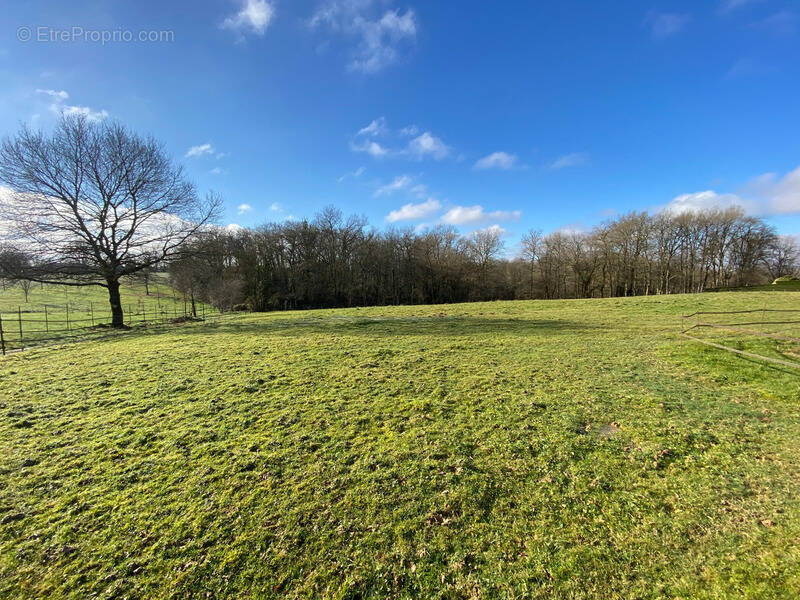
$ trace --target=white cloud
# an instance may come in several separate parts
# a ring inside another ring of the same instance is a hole
[[[315,29],[325,27],[335,33],[341,34],[358,39],[348,69],[367,74],[375,73],[399,60],[399,47],[404,43],[412,43],[416,40],[417,24],[415,12],[410,9],[401,14],[398,10],[387,10],[380,16],[381,5],[385,3],[372,0],[328,0],[319,8],[310,21],[310,26]]]
[[[217,167],[210,169],[209,173],[213,175],[220,175],[224,173],[225,172],[222,168],[218,167]]]
[[[413,186],[410,190],[410,192],[419,197],[424,197],[427,193],[427,186],[421,184]]]
[[[227,232],[232,233],[237,233],[243,231],[243,227],[237,224],[233,223],[226,225],[224,228]]]
[[[374,196],[375,197],[390,195],[395,192],[409,188],[413,183],[413,178],[408,175],[397,176],[391,183],[382,186],[375,191]]]
[[[739,206],[748,214],[761,216],[790,215],[800,214],[800,166],[782,177],[774,173],[767,173],[752,179],[736,194],[732,193],[720,194],[712,190],[691,193],[678,196],[665,206],[656,208],[677,214],[700,211],[717,208],[722,209]]]
[[[400,209],[391,211],[385,218],[387,222],[408,221],[412,221],[425,218],[441,208],[441,203],[433,197],[424,202],[415,204],[411,203],[403,205]]]
[[[36,92],[40,94],[44,94],[54,98],[55,101],[59,102],[63,102],[69,98],[69,94],[65,91],[61,90],[41,89],[36,89]]]
[[[416,36],[416,27],[415,15],[412,10],[407,10],[405,14],[400,15],[399,11],[387,11],[380,20],[380,25],[391,37]]]
[[[478,205],[470,207],[466,207],[458,206],[451,209],[444,214],[442,218],[444,222],[449,224],[460,225],[480,222],[486,220],[486,216],[482,207]]]
[[[379,21],[358,20],[354,23],[361,33],[361,41],[356,56],[349,64],[349,70],[370,74],[375,73],[398,60],[397,46],[402,39],[416,40],[416,26],[415,13],[411,10],[407,10],[405,14],[401,15],[396,11],[387,11]]]
[[[795,14],[786,10],[782,10],[754,23],[753,28],[769,33],[776,36],[790,36],[797,32],[797,18]]]
[[[443,207],[439,200],[429,195],[427,186],[417,182],[411,175],[401,175],[394,178],[392,182],[378,188],[374,193],[374,197],[388,196],[401,192],[412,195],[424,201],[416,203],[410,203],[403,205],[400,209],[392,210],[385,218],[387,222],[408,221],[418,221],[431,215]]]
[[[775,67],[751,58],[741,58],[725,73],[725,79],[731,79],[753,77],[763,76],[768,75],[776,71]]]
[[[499,236],[505,236],[509,232],[498,224],[494,224],[482,229],[478,229],[472,232],[473,235],[479,233],[491,233],[495,234]]]
[[[52,112],[58,115],[69,116],[84,116],[87,120],[96,122],[107,118],[110,114],[105,110],[94,110],[87,106],[69,105],[65,103],[69,96],[67,92],[63,90],[41,89],[37,89],[36,93],[48,96],[53,100],[49,107]]]
[[[363,166],[350,173],[347,173],[338,179],[339,183],[344,181],[350,177],[355,178],[359,178],[367,170]]]
[[[211,143],[207,143],[199,145],[190,147],[185,154],[185,158],[200,157],[214,153],[214,149]]]
[[[245,213],[250,212],[253,210],[251,205],[245,203],[241,204],[237,207],[237,214],[241,215]]]
[[[85,117],[90,121],[100,121],[108,117],[109,113],[104,110],[97,111],[85,106],[76,106],[72,105],[70,106],[64,106],[62,112],[66,116],[71,116],[80,115]]]
[[[221,28],[238,32],[241,36],[242,31],[247,30],[258,35],[263,35],[270,23],[274,15],[274,9],[273,5],[265,0],[244,0],[241,9],[236,13],[226,18],[221,25]]]
[[[781,178],[776,173],[767,173],[751,180],[745,187],[742,193],[757,198],[761,205],[761,212],[768,214],[800,214],[800,166]]]
[[[441,139],[434,136],[429,132],[425,132],[409,142],[406,152],[416,159],[421,160],[429,156],[436,160],[440,160],[449,156],[451,150]]]
[[[364,136],[375,137],[383,135],[387,132],[387,123],[385,117],[381,117],[374,120],[368,125],[358,131],[357,136]]]
[[[761,1],[763,0],[722,0],[720,7],[720,11],[724,13],[730,12]]]
[[[564,155],[558,158],[549,165],[549,169],[557,170],[570,167],[583,166],[589,164],[589,155],[586,153],[572,153],[570,154]]]
[[[601,209],[596,212],[595,215],[604,218],[610,218],[615,216],[619,214],[619,212],[616,208],[606,207],[608,208]]]
[[[279,203],[275,202],[274,202],[270,205],[269,210],[273,212],[283,212],[283,208]]]
[[[509,221],[518,220],[521,216],[521,211],[501,211],[485,212],[482,206],[478,205],[468,207],[460,206],[453,207],[442,216],[442,221],[447,224],[456,225],[465,225],[486,223],[492,221]]]
[[[731,208],[737,206],[754,213],[755,206],[744,207],[745,202],[738,196],[734,194],[719,194],[712,190],[683,194],[676,197],[668,204],[661,208],[666,212],[673,214],[679,214],[699,212],[717,208],[722,209]]]
[[[442,139],[435,136],[429,131],[419,134],[419,129],[414,125],[407,126],[397,131],[391,130],[385,117],[378,117],[357,132],[350,143],[350,147],[353,152],[364,152],[375,158],[391,157],[409,157],[419,161],[429,157],[438,160],[445,158],[451,154],[451,148],[444,143]],[[417,136],[407,142],[405,147],[388,147],[377,141],[376,137],[389,137],[397,142],[397,136],[404,137]],[[347,174],[340,178],[340,182],[346,178]]]
[[[582,235],[588,232],[587,228],[583,222],[579,220],[560,226],[553,232],[568,236],[575,235]]]
[[[373,195],[375,197],[387,196],[400,191],[405,191],[419,198],[425,198],[428,194],[428,189],[426,185],[419,183],[415,183],[415,179],[409,175],[401,175],[396,177],[391,183],[382,186],[377,189]]]
[[[367,140],[362,143],[351,143],[350,147],[352,151],[366,153],[375,158],[382,158],[388,155],[389,151],[378,143],[374,141]]]
[[[495,152],[477,161],[474,166],[475,169],[480,170],[496,169],[507,170],[512,169],[515,165],[517,160],[516,156],[505,152],[499,151],[500,152]]]
[[[645,18],[645,23],[650,29],[652,37],[657,40],[661,40],[681,32],[687,26],[691,19],[690,15],[677,13],[664,13],[652,11]]]

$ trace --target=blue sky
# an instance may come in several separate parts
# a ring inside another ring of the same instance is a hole
[[[588,228],[618,213],[669,206],[684,208],[737,203],[775,224],[782,233],[800,233],[800,6],[787,0],[498,2],[413,0],[208,0],[204,2],[32,1],[7,4],[0,44],[0,134],[11,134],[23,121],[48,129],[59,111],[83,111],[93,118],[112,118],[161,139],[202,191],[214,189],[226,198],[225,224],[257,225],[268,220],[309,217],[327,204],[367,216],[373,225],[420,226],[449,222],[464,232],[495,225],[506,231],[510,247],[526,229]],[[141,31],[156,41],[136,41]]]

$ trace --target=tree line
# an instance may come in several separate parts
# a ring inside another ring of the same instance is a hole
[[[798,267],[798,249],[792,240],[778,235],[770,225],[735,208],[676,214],[630,213],[585,232],[556,232],[545,235],[533,229],[523,237],[516,258],[503,258],[505,246],[501,232],[491,228],[462,236],[451,226],[423,230],[370,228],[363,217],[346,217],[330,206],[310,220],[271,223],[252,229],[206,231],[187,244],[169,268],[173,285],[193,301],[199,298],[222,309],[247,308],[256,311],[397,304],[429,304],[506,299],[607,297],[698,292],[710,289],[761,284],[795,272]]]
[[[64,115],[50,134],[25,128],[0,142],[0,184],[7,186],[0,200],[0,280],[20,283],[27,295],[31,282],[78,286],[95,285],[107,289],[114,327],[125,326],[119,285],[124,278],[148,278],[153,271],[168,268],[174,286],[194,304],[197,298],[223,309],[275,310],[398,304],[428,304],[500,299],[604,297],[678,293],[762,283],[797,271],[798,249],[788,238],[781,238],[770,225],[735,208],[678,214],[630,213],[587,232],[526,233],[514,258],[506,258],[504,239],[497,227],[462,235],[452,227],[378,230],[360,216],[346,217],[330,206],[309,220],[267,224],[257,228],[228,231],[213,226],[222,202],[214,193],[202,198],[160,143],[110,121],[94,122],[81,115]]]

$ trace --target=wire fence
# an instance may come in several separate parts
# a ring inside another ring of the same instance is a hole
[[[734,311],[699,311],[682,317],[684,325],[681,335],[693,341],[742,356],[794,369],[800,369],[800,309],[772,309],[766,308]],[[762,343],[773,339],[775,343],[768,347],[756,342],[750,342],[752,338],[760,339]],[[714,322],[708,318],[715,319],[724,318],[724,322]],[[754,320],[753,315],[761,314],[761,320]],[[712,336],[698,337],[706,332],[710,332]],[[696,322],[690,324],[693,317]],[[773,356],[766,356],[767,351]]]
[[[96,307],[91,301],[88,305],[62,305],[46,304],[34,309],[18,306],[16,311],[7,311],[0,313],[0,350],[3,354],[55,343],[79,340],[110,331],[112,318],[110,309]],[[140,303],[123,306],[124,324],[128,327],[135,328],[191,321],[206,322],[219,320],[223,313],[202,303],[193,304],[184,302],[182,306],[177,303],[154,305]]]

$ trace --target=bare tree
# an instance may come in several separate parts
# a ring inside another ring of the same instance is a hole
[[[29,294],[33,281],[23,279],[18,282],[24,294],[25,302],[27,304],[29,300]]]
[[[485,229],[476,231],[472,233],[467,241],[467,251],[479,270],[480,276],[480,292],[483,297],[491,297],[489,289],[489,273],[491,264],[504,249],[504,245],[499,228],[494,227],[490,227]]]
[[[33,258],[31,264],[14,277],[18,279],[74,286],[98,285],[107,288],[112,312],[112,327],[124,327],[124,319],[120,296],[120,279],[150,268],[173,255],[189,239],[213,220],[220,202],[214,194],[200,200],[193,185],[186,180],[181,167],[174,164],[159,143],[150,137],[144,138],[115,123],[89,121],[84,116],[63,116],[51,135],[23,127],[15,137],[5,139],[0,150],[0,181],[11,188],[13,196],[0,207],[0,216],[11,224],[11,241]]]
[[[145,295],[150,297],[150,285],[156,273],[154,267],[146,267],[137,273],[135,278],[138,282],[142,283],[145,287]]]
[[[14,283],[18,284],[23,291],[26,304],[29,299],[29,294],[32,284],[31,280],[19,279],[16,275],[30,266],[30,258],[24,253],[13,249],[3,248],[0,251],[0,277],[4,281],[3,289],[6,288],[5,282],[9,282],[13,285]]]
[[[800,247],[791,236],[781,236],[775,238],[762,259],[763,262],[773,280],[782,276],[793,275],[800,266]]]
[[[534,275],[536,263],[539,259],[540,250],[542,245],[542,230],[530,229],[523,237],[521,241],[521,255],[527,264],[529,272],[529,297],[534,298]]]

